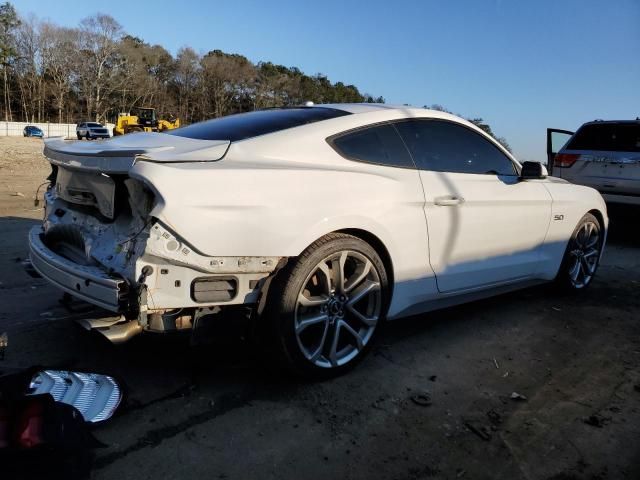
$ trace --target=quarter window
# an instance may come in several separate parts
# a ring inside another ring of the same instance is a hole
[[[392,125],[388,124],[369,127],[339,136],[331,141],[336,150],[342,155],[350,159],[364,162],[396,167],[415,168],[411,157],[398,133]]]
[[[513,163],[509,158],[487,139],[470,129],[452,122],[436,120],[411,120],[395,124],[411,153],[418,168],[424,170],[473,174],[516,175]]]

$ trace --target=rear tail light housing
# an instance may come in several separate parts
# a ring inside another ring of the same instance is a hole
[[[22,409],[17,413],[14,426],[14,444],[20,448],[32,448],[40,445],[46,442],[45,437],[45,414],[48,404],[52,404],[51,398],[37,397],[28,398]]]
[[[578,154],[572,154],[558,153],[554,158],[554,167],[565,168],[572,167],[575,162],[579,159],[580,155]]]

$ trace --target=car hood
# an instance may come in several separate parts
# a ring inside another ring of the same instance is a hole
[[[103,173],[126,174],[135,162],[139,160],[167,163],[172,162],[203,162],[220,160],[226,153],[230,144],[229,140],[199,140],[162,133],[146,133],[140,132],[112,138],[107,140],[96,142],[85,142],[74,140],[67,140],[61,137],[45,139],[44,155],[54,164],[71,169],[101,172]]]

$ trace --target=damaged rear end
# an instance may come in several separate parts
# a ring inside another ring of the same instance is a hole
[[[30,254],[33,265],[42,276],[63,291],[105,310],[105,315],[83,321],[84,327],[98,330],[116,344],[144,331],[162,332],[194,328],[199,321],[226,308],[254,305],[266,280],[275,269],[280,259],[276,257],[220,257],[204,254],[190,244],[187,232],[176,232],[162,219],[163,195],[147,178],[131,175],[132,167],[138,162],[153,162],[161,169],[163,164],[216,161],[224,157],[229,145],[229,141],[203,141],[155,133],[139,133],[116,138],[98,144],[52,139],[46,141],[44,153],[52,165],[51,183],[45,195],[45,216],[42,226],[34,227],[29,233]]]

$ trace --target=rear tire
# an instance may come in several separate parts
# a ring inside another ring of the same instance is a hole
[[[336,233],[327,235],[313,244],[279,273],[269,293],[266,312],[272,349],[280,363],[299,376],[317,378],[327,378],[341,375],[355,366],[369,351],[382,327],[390,296],[388,278],[383,262],[378,254],[369,244],[354,236]]]
[[[602,249],[604,236],[600,222],[594,215],[587,213],[582,218],[576,227],[568,243],[556,281],[565,291],[575,291],[582,290],[589,286],[597,270]]]

